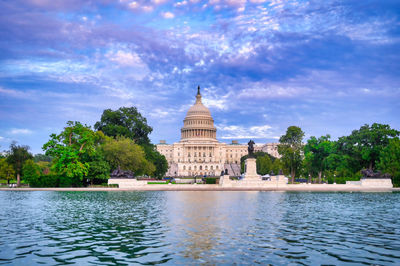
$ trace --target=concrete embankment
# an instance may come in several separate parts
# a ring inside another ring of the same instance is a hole
[[[400,188],[376,188],[344,185],[340,184],[289,184],[283,187],[222,187],[218,185],[199,184],[195,185],[191,184],[167,185],[153,184],[155,185],[150,185],[127,188],[110,188],[106,187],[100,188],[51,188],[0,188],[0,191],[287,191],[310,192],[385,192],[400,191]]]

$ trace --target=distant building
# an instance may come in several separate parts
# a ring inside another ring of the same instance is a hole
[[[201,99],[200,88],[198,88],[195,104],[189,109],[185,118],[183,127],[181,129],[181,139],[178,143],[167,144],[165,140],[161,140],[156,146],[158,151],[166,157],[169,167],[166,176],[179,176],[218,175],[226,168],[229,174],[235,176],[240,176],[240,158],[247,154],[247,144],[240,144],[234,140],[229,144],[219,142],[216,138],[216,129],[214,125],[214,121],[208,108],[204,106]],[[268,143],[263,145],[255,145],[255,151],[263,151],[270,154],[275,157],[279,157],[277,150],[278,143]]]

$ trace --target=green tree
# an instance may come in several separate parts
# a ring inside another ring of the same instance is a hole
[[[378,165],[377,165],[380,170],[385,173],[389,173],[392,177],[394,186],[400,186],[400,139],[396,137],[390,140],[389,139],[389,144],[381,151],[379,160]]]
[[[272,163],[271,159],[269,155],[263,155],[265,156],[260,156],[256,158],[256,161],[257,173],[261,175],[264,175],[269,174],[272,168]]]
[[[290,126],[287,130],[285,135],[282,135],[279,140],[281,142],[278,146],[278,151],[281,156],[281,159],[284,165],[289,171],[291,175],[291,183],[294,183],[294,180],[296,173],[299,169],[302,163],[302,147],[303,149],[302,141],[304,136],[304,132],[299,127],[295,126]]]
[[[15,171],[12,165],[11,165],[7,162],[6,158],[0,158],[0,178],[3,179],[7,180],[7,184],[9,184],[9,181],[15,177]]]
[[[132,171],[137,175],[145,174],[147,175],[151,175],[155,172],[155,167],[152,163],[147,161],[145,157],[145,153],[142,147],[138,145],[131,139],[124,137],[117,137],[116,139],[108,138],[102,146],[103,152],[106,160],[110,165],[112,169],[117,169],[118,167],[124,170],[128,170]]]
[[[54,163],[52,167],[57,173],[72,179],[74,181],[69,181],[65,180],[61,180],[61,184],[67,185],[74,183],[78,180],[83,181],[83,178],[89,173],[89,163],[82,161],[82,156],[86,154],[90,155],[94,153],[96,145],[100,139],[100,135],[91,130],[89,126],[83,125],[79,122],[68,121],[67,126],[59,135],[53,134],[50,135],[51,139],[47,143],[43,145],[43,150],[46,150],[46,155],[54,158]]]
[[[92,155],[85,155],[83,156],[83,160],[89,165],[89,169],[87,177],[90,181],[92,186],[95,182],[99,181],[101,183],[105,182],[110,176],[111,168],[109,164],[106,160],[102,151],[101,147],[98,147]]]
[[[277,159],[273,157],[273,156],[265,152],[261,151],[258,151],[254,153],[254,158],[256,158],[256,162],[257,172],[260,173],[260,171],[265,172],[267,168],[271,168],[270,163],[275,162],[273,161]],[[248,155],[244,155],[246,156],[242,156],[240,160],[241,166],[241,171],[243,174],[244,170],[245,161],[248,157]],[[268,158],[261,159],[263,157],[270,157],[267,159]]]
[[[31,186],[35,187],[39,186],[38,184],[40,183],[41,171],[40,167],[31,159],[28,159],[24,164],[22,173],[23,175],[24,180],[26,180]]]
[[[22,170],[24,164],[26,160],[32,159],[33,157],[31,153],[29,153],[29,146],[25,145],[16,145],[16,142],[12,142],[10,146],[10,150],[8,151],[7,162],[13,166],[16,174],[17,176],[17,184],[18,188],[20,186]]]
[[[375,166],[378,161],[380,153],[389,143],[390,139],[399,135],[400,132],[394,129],[391,129],[389,125],[375,123],[371,126],[367,125],[362,126],[359,130],[355,130],[348,136],[339,138],[338,142],[339,146],[339,152],[349,156],[349,166],[353,168],[354,171],[358,171],[363,168],[375,169]]]
[[[272,170],[274,174],[279,174],[280,169],[281,170],[284,171],[285,175],[286,174],[284,170],[284,167],[282,162],[281,159],[276,158],[273,162],[271,168],[271,172]]]
[[[321,183],[323,171],[327,168],[327,159],[331,152],[332,152],[332,148],[333,144],[330,140],[330,135],[325,135],[327,136],[322,136],[318,139],[313,136],[309,139],[304,147],[304,151],[305,159],[307,165],[311,172],[316,172],[318,175],[318,182]]]
[[[145,156],[148,161],[152,163],[155,167],[154,176],[159,179],[163,178],[168,169],[168,163],[164,155],[163,155],[157,151],[155,145],[151,144],[146,144],[148,145],[142,145],[143,148],[145,152]]]
[[[42,154],[35,154],[33,158],[34,162],[36,162],[36,163],[41,161],[42,162],[51,162],[53,158],[50,156],[49,156]]]
[[[52,164],[51,162],[43,161],[37,161],[39,162],[34,162],[40,167],[41,173],[42,174],[47,175],[51,173],[51,168]]]
[[[100,121],[95,123],[94,129],[100,130],[107,136],[113,137],[122,136],[129,138],[135,141],[135,143],[140,145],[147,144],[151,144],[148,135],[152,132],[152,128],[147,123],[147,119],[140,114],[136,107],[122,107],[114,111],[110,109],[104,110]]]

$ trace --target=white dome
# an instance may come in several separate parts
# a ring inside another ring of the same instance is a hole
[[[190,107],[184,120],[184,125],[181,131],[181,139],[205,138],[216,139],[216,129],[214,126],[214,122],[210,112],[208,108],[204,106],[201,100],[200,87],[198,87],[198,91],[196,97],[196,101],[194,105]]]

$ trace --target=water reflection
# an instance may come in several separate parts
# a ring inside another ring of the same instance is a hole
[[[270,192],[38,192],[27,192],[1,191],[0,199],[0,263],[17,264],[157,264],[161,263],[174,264],[304,264],[308,265],[321,264],[376,264],[391,265],[400,264],[400,208],[400,193],[292,193]]]
[[[176,192],[167,194],[167,213],[173,228],[169,236],[176,244],[174,248],[175,252],[174,256],[178,256],[183,263],[194,261],[198,263],[227,263],[232,262],[230,254],[235,252],[245,260],[253,259],[251,250],[253,239],[265,235],[266,227],[269,235],[273,236],[283,214],[286,210],[277,207],[284,198],[283,193],[243,192]],[[269,245],[264,242],[262,246]]]

